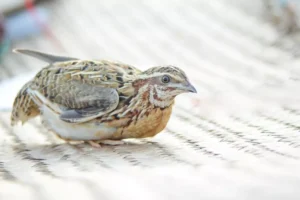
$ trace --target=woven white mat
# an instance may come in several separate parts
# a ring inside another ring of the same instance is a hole
[[[96,58],[117,60],[134,65],[143,69],[156,65],[173,64],[185,70],[198,91],[198,95],[188,94],[177,97],[174,112],[166,129],[154,138],[139,140],[129,140],[127,146],[105,146],[100,149],[94,149],[86,145],[70,146],[57,139],[43,128],[38,118],[23,126],[11,129],[9,119],[12,102],[17,91],[45,63],[19,55],[8,55],[0,66],[0,110],[0,199],[83,199],[87,200],[100,199],[270,199],[299,199],[300,173],[300,96],[298,78],[299,59],[294,53],[295,38],[280,38],[278,33],[259,13],[262,8],[259,1],[254,1],[248,12],[245,6],[240,10],[243,1],[216,0],[162,1],[133,0],[127,1],[79,1],[63,0],[45,6],[51,9],[51,29],[66,51],[59,49],[45,36],[36,37],[29,40],[16,43],[14,47],[36,49],[53,53],[88,58]],[[256,12],[249,11],[257,8]]]

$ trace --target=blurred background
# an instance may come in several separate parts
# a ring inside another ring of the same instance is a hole
[[[297,11],[299,11],[299,0],[255,0],[250,2],[246,0],[223,1],[179,1],[136,1],[132,0],[127,3],[115,0],[109,1],[86,1],[32,0],[2,1],[0,9],[2,13],[0,35],[1,39],[0,62],[0,81],[12,79],[16,85],[16,89],[4,87],[7,91],[3,91],[2,107],[9,107],[18,88],[34,74],[46,64],[34,59],[11,53],[12,48],[29,48],[59,55],[67,55],[87,59],[93,58],[115,60],[130,64],[145,69],[155,65],[173,64],[183,68],[200,90],[200,96],[204,97],[209,96],[209,102],[213,96],[237,91],[249,94],[265,84],[278,84],[291,79],[296,80],[299,51],[299,32]]]
[[[0,199],[58,199],[62,198],[85,199],[122,199],[126,198],[141,199],[200,199],[299,199],[300,175],[298,171],[300,164],[300,137],[299,133],[300,107],[299,79],[300,37],[299,21],[300,1],[296,0],[151,0],[108,0],[11,0],[7,1],[1,0],[0,5],[0,187]],[[174,113],[165,131],[153,139],[133,140],[128,146],[104,147],[99,150],[90,150],[85,144],[74,147],[62,143],[48,133],[37,118],[28,124],[12,129],[9,120],[12,103],[18,90],[46,64],[36,59],[12,53],[12,48],[27,48],[54,54],[87,59],[108,59],[130,64],[142,69],[146,69],[153,66],[171,64],[183,69],[196,87],[199,94],[188,94],[177,97]]]

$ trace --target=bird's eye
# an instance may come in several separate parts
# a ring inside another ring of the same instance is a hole
[[[162,75],[162,82],[165,83],[169,83],[170,81],[170,77],[168,75],[164,75],[163,77]]]

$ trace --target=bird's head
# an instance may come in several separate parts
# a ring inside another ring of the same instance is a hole
[[[162,66],[158,67],[153,67],[143,72],[139,76],[139,80],[143,80],[140,88],[149,91],[149,98],[150,102],[157,106],[162,107],[166,107],[170,105],[173,101],[176,96],[182,93],[190,92],[195,93],[197,92],[195,88],[189,81],[186,75],[182,70],[177,67],[173,66]]]

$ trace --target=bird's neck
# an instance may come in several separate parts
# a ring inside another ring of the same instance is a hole
[[[109,115],[113,115],[117,114],[119,118],[126,116],[131,116],[132,119],[137,119],[142,117],[156,108],[163,109],[167,108],[173,105],[174,101],[174,97],[170,98],[172,99],[166,98],[161,98],[161,94],[154,87],[147,84],[140,87],[136,90],[136,94],[132,96],[128,102],[124,104],[120,105],[119,109],[118,109]]]
[[[154,86],[150,85],[148,89],[149,95],[149,102],[152,104],[157,107],[164,108],[168,107],[174,103],[174,96],[170,96],[169,97],[168,92],[165,92]]]
[[[164,108],[165,108],[173,104],[175,96],[170,92],[168,91],[164,91],[164,89],[156,85],[149,84],[149,81],[146,79],[140,79],[142,80],[138,80],[133,83],[133,87],[134,87],[139,100],[140,101],[138,101],[134,103],[141,104],[145,104],[142,106],[146,106],[146,104],[149,104],[155,107]]]

